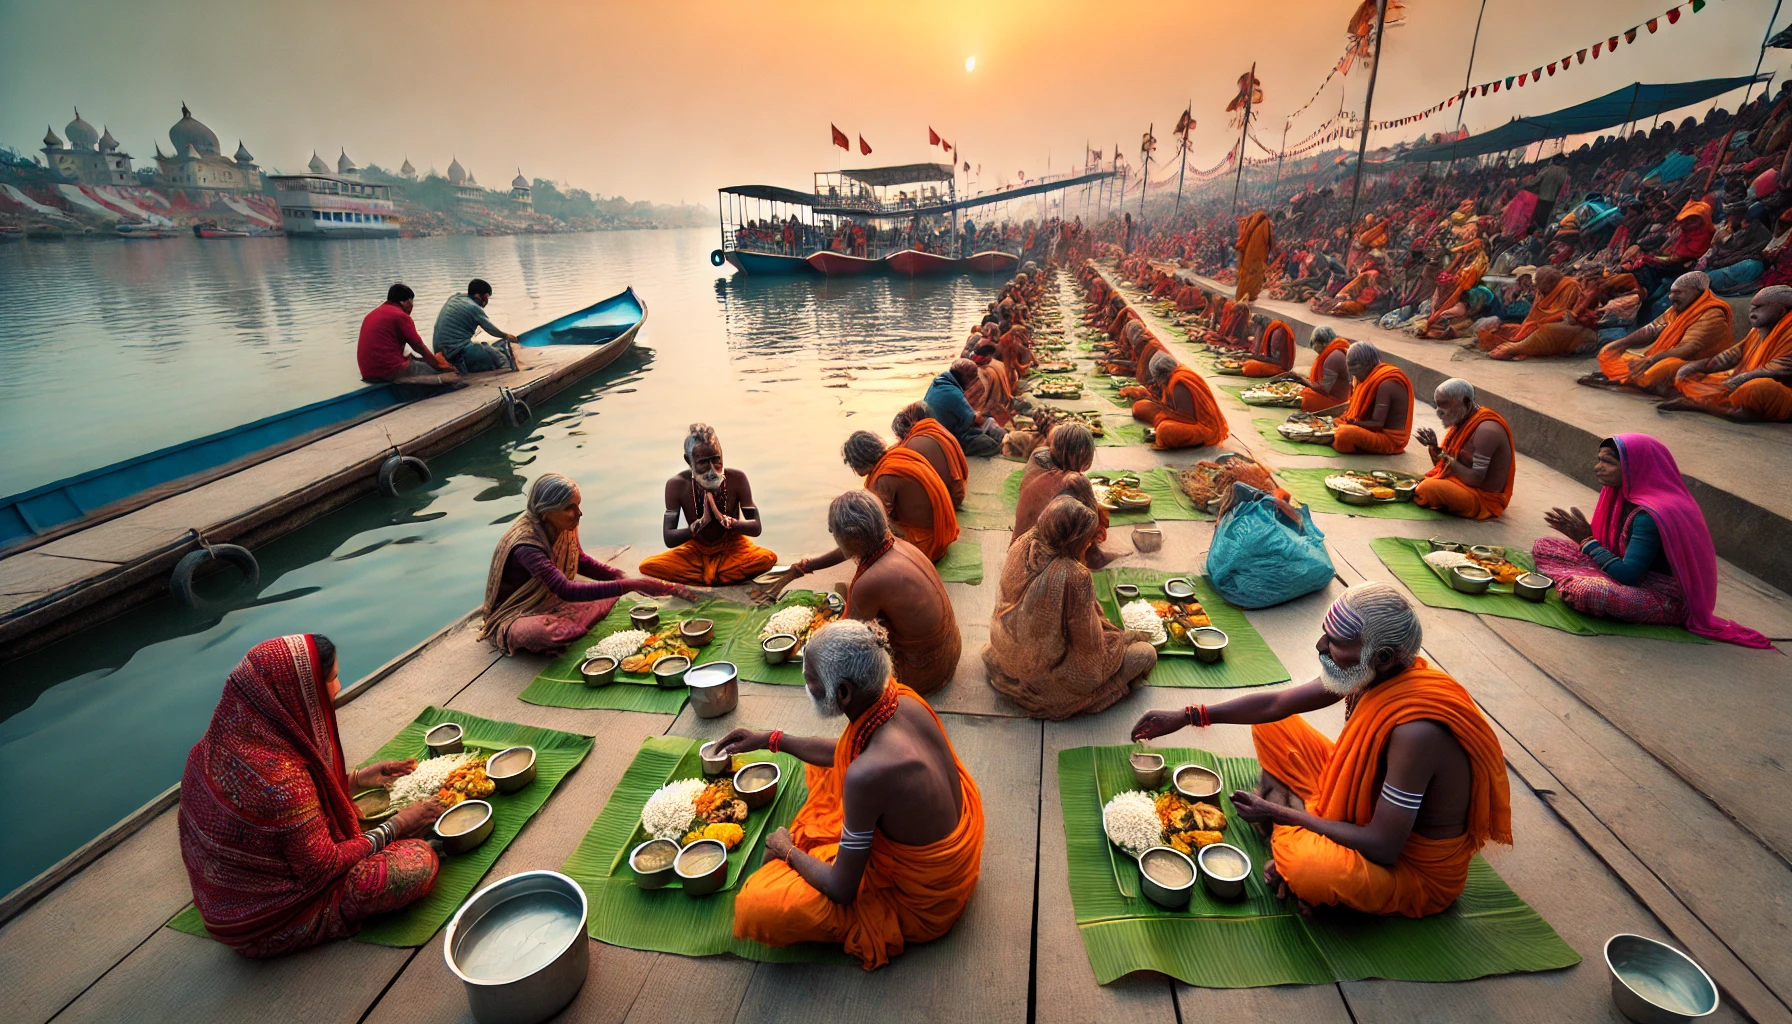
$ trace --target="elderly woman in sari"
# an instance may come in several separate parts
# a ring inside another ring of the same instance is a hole
[[[1034,450],[1027,459],[1017,499],[1015,524],[1011,536],[1011,546],[1032,528],[1045,507],[1061,494],[1071,493],[1069,486],[1079,480],[1084,484],[1079,491],[1088,494],[1088,504],[1098,517],[1098,527],[1084,557],[1089,568],[1099,568],[1110,559],[1098,546],[1107,536],[1109,515],[1096,505],[1086,474],[1094,460],[1094,438],[1085,423],[1072,420],[1060,423],[1051,428],[1047,444]]]
[[[1106,620],[1096,603],[1090,571],[1082,561],[1099,525],[1093,511],[1068,495],[1055,498],[1026,533],[1011,547],[1001,576],[999,597],[982,654],[991,685],[1035,717],[1062,720],[1076,714],[1100,712],[1137,688],[1158,659],[1151,645]]]
[[[488,573],[480,638],[511,655],[523,651],[555,654],[583,635],[608,614],[620,596],[632,592],[696,600],[696,593],[684,585],[645,578],[625,578],[622,571],[586,555],[579,542],[578,525],[582,517],[580,490],[572,480],[558,473],[549,473],[537,478],[530,487],[524,512],[498,542]],[[580,575],[599,582],[576,582]]]
[[[439,859],[428,843],[414,836],[436,821],[444,808],[434,800],[413,803],[373,830],[361,832],[351,792],[388,785],[415,769],[415,760],[379,762],[351,772],[346,767],[331,699],[340,691],[335,648],[324,636],[293,635],[258,643],[230,673],[208,729],[188,755],[181,786],[178,835],[195,902],[209,935],[249,958],[270,958],[356,933],[366,917],[400,908],[427,895],[435,884]]]
[[[1546,523],[1567,539],[1547,537],[1535,541],[1533,555],[1538,571],[1552,578],[1563,601],[1576,610],[1598,617],[1646,624],[1681,625],[1698,635],[1750,647],[1769,648],[1769,641],[1756,631],[1714,615],[1717,575],[1714,545],[1702,512],[1684,483],[1671,452],[1659,440],[1644,434],[1620,434],[1602,442],[1593,472],[1602,487],[1592,522],[1578,509],[1555,508],[1545,514]]]

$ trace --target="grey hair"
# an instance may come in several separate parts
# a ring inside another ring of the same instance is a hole
[[[1772,285],[1761,289],[1752,297],[1763,302],[1780,305],[1792,310],[1792,286],[1784,285]]]
[[[891,676],[891,659],[878,635],[864,622],[853,619],[841,619],[824,626],[813,634],[804,649],[805,668],[812,668],[830,701],[836,699],[841,684],[850,683],[856,688],[865,687],[873,691],[881,690]]]
[[[830,503],[827,516],[828,531],[837,541],[844,540],[861,552],[873,550],[890,534],[888,520],[882,501],[867,490],[857,489],[841,494]]]
[[[861,476],[868,475],[885,455],[886,447],[881,438],[871,431],[859,430],[849,435],[842,447],[842,452],[845,463],[856,473]]]
[[[1422,627],[1411,605],[1392,585],[1382,582],[1365,582],[1350,587],[1338,600],[1337,605],[1360,622],[1359,638],[1363,646],[1362,657],[1366,663],[1382,649],[1394,652],[1396,665],[1409,666],[1417,656],[1422,645]]]
[[[1336,338],[1336,331],[1328,326],[1323,326],[1313,329],[1309,339],[1309,344],[1316,349],[1323,348]]]
[[[1695,270],[1680,275],[1673,283],[1678,286],[1683,284],[1701,291],[1709,290],[1709,276],[1704,272]]]
[[[1147,378],[1154,381],[1166,380],[1178,364],[1174,357],[1164,352],[1156,352],[1147,365]]]
[[[567,476],[557,473],[545,473],[534,480],[530,487],[526,502],[527,515],[537,519],[547,514],[565,509],[571,505],[577,489],[576,483]]]
[[[1460,378],[1450,378],[1439,384],[1435,390],[1435,396],[1439,401],[1447,397],[1466,404],[1472,404],[1475,400],[1475,391],[1473,385]]]
[[[1365,341],[1355,341],[1349,347],[1346,353],[1347,365],[1377,365],[1381,360],[1381,356],[1377,347],[1372,343]]]
[[[703,423],[694,423],[689,428],[687,436],[684,441],[684,456],[688,464],[692,461],[697,447],[706,445],[712,447],[719,447],[719,441],[713,427]]]

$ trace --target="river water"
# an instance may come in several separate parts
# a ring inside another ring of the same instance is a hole
[[[431,460],[435,481],[396,500],[367,497],[256,551],[264,575],[258,598],[219,616],[158,601],[0,668],[0,757],[12,792],[34,808],[0,830],[0,893],[26,881],[179,779],[187,750],[204,730],[226,674],[255,642],[285,633],[323,632],[339,646],[343,680],[357,679],[478,604],[494,541],[522,507],[527,481],[543,470],[563,471],[582,483],[586,548],[625,544],[658,551],[662,482],[682,467],[681,440],[693,420],[716,426],[730,464],[748,472],[767,525],[761,542],[792,558],[822,548],[826,502],[858,482],[839,460],[840,441],[860,426],[887,434],[891,414],[923,393],[1000,284],[989,278],[744,279],[708,264],[714,232],[689,231],[314,242],[278,239],[24,243],[0,247],[0,306],[8,315],[0,389],[0,495],[17,491],[359,387],[353,359],[357,325],[395,279],[413,286],[425,338],[442,301],[476,275],[494,284],[493,319],[513,333],[634,285],[650,312],[632,353],[541,406],[531,426],[491,431]]]

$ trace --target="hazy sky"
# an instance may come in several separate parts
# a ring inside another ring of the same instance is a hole
[[[642,3],[432,0],[0,0],[0,144],[35,152],[47,122],[61,135],[75,105],[145,164],[186,101],[232,152],[239,136],[264,167],[300,171],[314,149],[332,162],[342,146],[357,162],[445,170],[455,154],[489,187],[506,183],[517,170],[611,195],[712,204],[717,186],[764,182],[808,189],[811,171],[940,158],[925,142],[931,124],[983,170],[983,185],[1078,162],[1086,139],[1110,154],[1117,139],[1136,165],[1139,136],[1155,120],[1162,155],[1177,115],[1191,99],[1197,124],[1190,167],[1214,165],[1236,141],[1222,110],[1253,59],[1267,93],[1259,137],[1275,147],[1284,117],[1308,99],[1341,51],[1353,0],[1114,2],[907,0],[897,3],[654,0]],[[1465,122],[1472,131],[1582,100],[1630,83],[1741,75],[1751,71],[1774,0],[1711,0],[1704,11],[1600,58],[1514,92],[1472,101]],[[1661,13],[1672,0],[1487,0],[1473,81],[1527,71]],[[1376,120],[1413,113],[1461,88],[1480,0],[1409,0],[1408,24],[1390,31],[1375,102]],[[1338,109],[1338,80],[1290,129],[1296,141]],[[873,157],[846,156],[829,144],[829,122],[873,145]],[[1407,130],[1407,136],[1455,127],[1454,108]],[[1357,109],[1368,73],[1359,67],[1344,81]],[[1762,70],[1786,72],[1792,51],[1772,50]]]

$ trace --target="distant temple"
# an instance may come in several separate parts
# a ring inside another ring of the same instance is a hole
[[[87,185],[137,185],[130,155],[119,150],[119,145],[108,129],[100,133],[81,117],[77,108],[74,119],[65,126],[66,143],[47,127],[42,150],[48,167],[62,178],[70,182]]]
[[[262,191],[261,171],[240,139],[234,158],[222,155],[217,134],[192,116],[184,102],[181,107],[182,117],[168,132],[174,151],[172,155],[164,155],[157,144],[155,157],[163,183],[170,187],[255,192]]]
[[[399,171],[400,177],[410,180],[416,180],[417,176],[417,171],[406,156]]]
[[[522,175],[519,167],[517,176],[512,180],[509,197],[512,202],[526,208],[532,209],[531,187],[529,180]]]

